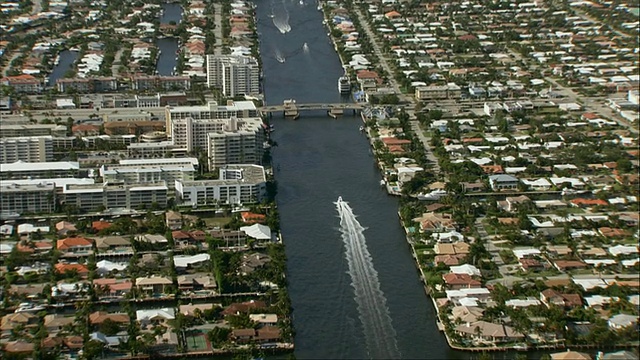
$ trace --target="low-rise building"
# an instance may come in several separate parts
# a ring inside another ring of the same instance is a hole
[[[0,212],[8,214],[39,213],[53,213],[56,196],[55,198],[55,185],[50,182],[46,182],[35,184],[18,184],[7,182],[0,182]]]
[[[102,209],[123,208],[135,208],[143,206],[147,207],[155,204],[159,207],[166,207],[167,201],[168,188],[165,182],[158,183],[136,184],[115,184],[111,183],[78,185],[70,184],[65,184],[60,195],[60,202],[61,206],[70,205],[84,211],[94,211]]]
[[[16,161],[18,162],[10,163],[0,164],[0,179],[46,179],[72,177],[78,176],[80,167],[78,162],[63,161],[57,162],[32,162]]]

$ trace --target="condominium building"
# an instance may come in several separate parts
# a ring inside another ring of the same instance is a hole
[[[53,160],[53,142],[51,136],[34,136],[32,137],[22,137],[0,138],[0,163],[13,163],[18,161],[33,162],[44,162]]]
[[[235,101],[229,100],[226,105],[220,105],[213,100],[206,105],[198,106],[182,106],[174,107],[166,106],[165,111],[166,130],[168,136],[172,137],[172,128],[171,123],[175,120],[181,120],[189,118],[196,120],[229,119],[233,117],[238,118],[244,118],[259,117],[258,109],[252,101]]]
[[[43,182],[35,184],[20,184],[4,181],[0,181],[0,212],[7,214],[42,213],[50,213],[54,211],[55,197],[55,186],[53,182]]]
[[[207,55],[207,87],[221,89],[224,95],[230,97],[249,94],[258,94],[260,91],[260,71],[258,63],[256,59],[252,57],[236,55]]]
[[[126,165],[121,164],[117,165],[103,165],[100,169],[100,174],[104,182],[123,182],[126,184],[146,184],[151,183],[166,182],[169,188],[173,188],[176,180],[185,181],[190,181],[194,179],[195,169],[192,164],[149,165]]]
[[[450,83],[446,85],[439,85],[419,86],[415,88],[415,98],[418,100],[427,100],[450,99],[455,99],[460,98],[461,94],[461,88],[454,83]]]
[[[67,129],[65,125],[45,124],[22,124],[18,125],[0,124],[0,137],[20,137],[39,136],[58,135],[62,136],[66,135]]]
[[[208,133],[207,138],[208,145],[207,149],[210,169],[219,168],[227,164],[261,164],[264,152],[264,145],[265,137],[261,120],[250,122],[246,118],[244,123],[239,125],[239,119],[230,119],[227,125],[222,130]]]
[[[55,178],[74,177],[78,176],[80,167],[78,162],[25,162],[19,161],[14,163],[0,164],[0,179],[32,179]]]
[[[166,207],[167,201],[168,188],[165,182],[129,185],[120,183],[109,183],[105,182],[100,184],[89,184],[85,185],[65,184],[60,195],[60,206],[68,205],[73,206],[83,211],[96,211],[101,209],[124,208],[130,208],[149,207],[154,204],[161,208]]]
[[[215,180],[181,181],[175,181],[176,197],[177,201],[182,205],[195,207],[210,204],[225,204],[232,205],[256,203],[260,202],[266,195],[266,176],[263,167],[258,165],[228,165],[219,169],[219,179]]]
[[[203,119],[199,120],[191,118],[174,119],[171,124],[172,139],[174,146],[174,151],[188,153],[199,149],[203,151],[208,151],[209,147],[209,134],[214,133],[226,135],[245,133],[252,133],[256,140],[260,145],[260,157],[262,150],[262,144],[264,141],[264,132],[261,118],[245,118]]]

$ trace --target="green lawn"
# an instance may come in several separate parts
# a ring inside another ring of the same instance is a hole
[[[202,218],[207,226],[208,227],[222,227],[227,224],[232,220],[230,217],[212,217],[208,218]]]

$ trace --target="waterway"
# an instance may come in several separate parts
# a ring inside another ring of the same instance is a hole
[[[177,62],[177,51],[179,47],[178,39],[173,37],[157,39],[156,44],[160,52],[157,64],[156,69],[158,75],[167,76],[173,75]],[[160,17],[160,24],[168,24],[173,21],[178,24],[182,21],[183,9],[179,3],[162,3],[162,13]]]
[[[51,73],[48,78],[48,86],[55,86],[57,80],[64,77],[69,70],[73,70],[73,66],[78,56],[78,52],[76,51],[64,50],[60,52],[58,64],[54,66]]]
[[[172,22],[178,24],[182,21],[183,10],[180,4],[181,3],[174,2],[170,3],[162,3],[162,13],[160,17],[160,24],[168,24]]]
[[[381,178],[367,140],[358,129],[362,121],[351,115],[334,120],[320,112],[315,114],[303,113],[299,121],[286,120],[274,115],[272,121],[275,127],[273,138],[279,145],[273,149],[274,162],[282,169],[277,172],[278,192],[277,196],[288,260],[289,289],[293,308],[296,354],[300,358],[381,358],[389,354],[406,358],[459,358],[462,354],[452,352],[436,327],[434,310],[423,289],[397,216],[398,201],[386,194],[379,184]],[[337,90],[337,81],[344,71],[322,24],[322,14],[316,9],[317,3],[257,1],[257,26],[261,41],[265,95],[267,104],[281,104],[284,99],[294,98],[300,103],[338,102],[341,98]],[[351,252],[343,238],[335,202],[340,195],[347,202],[364,230],[362,234],[371,261],[351,267],[345,254]],[[357,295],[353,288],[361,288],[359,281],[370,281],[381,290],[382,300],[376,295]],[[362,311],[363,306],[381,306],[391,320]],[[376,349],[375,344],[397,344],[397,349]],[[389,323],[393,330],[367,331],[378,326],[386,329]],[[365,275],[353,271],[365,268]],[[286,11],[286,14],[274,14],[273,11]],[[303,50],[304,43],[308,44],[308,51]]]

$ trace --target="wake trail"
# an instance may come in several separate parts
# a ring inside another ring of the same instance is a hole
[[[389,312],[384,294],[381,289],[377,272],[373,265],[372,259],[367,247],[363,228],[357,220],[350,206],[340,196],[337,202],[335,202],[340,219],[340,229],[342,234],[351,282],[354,291],[360,319],[363,326],[367,349],[371,358],[401,358],[396,339],[396,335]]]

